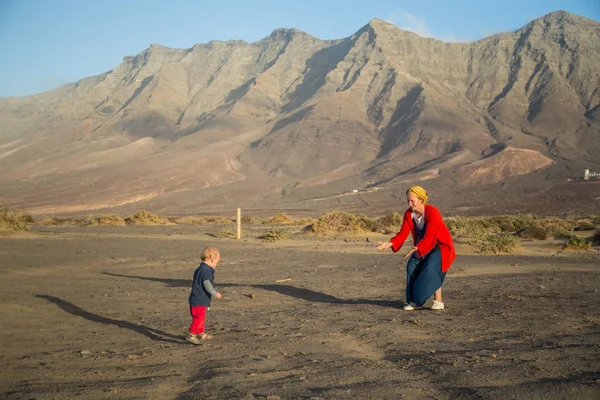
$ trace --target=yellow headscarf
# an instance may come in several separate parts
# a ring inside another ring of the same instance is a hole
[[[412,192],[412,193],[420,199],[425,204],[427,203],[428,197],[426,190],[420,186],[412,186],[407,190],[406,195],[407,195]]]

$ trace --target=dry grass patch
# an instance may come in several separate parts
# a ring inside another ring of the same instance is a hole
[[[262,220],[258,217],[242,216],[241,221],[244,224],[249,224],[260,223]]]
[[[66,219],[61,219],[54,217],[46,217],[38,221],[38,223],[44,226],[58,226],[65,223],[70,220]]]
[[[168,224],[168,219],[160,217],[150,213],[144,210],[138,210],[130,217],[126,219],[126,222],[138,225],[159,225]]]
[[[278,213],[278,214],[272,217],[267,220],[268,223],[283,224],[290,224],[294,223],[294,218],[293,218],[289,216],[284,213]]]
[[[288,239],[289,237],[289,233],[284,229],[280,227],[273,227],[273,228],[267,231],[266,233],[259,237],[259,239],[262,239],[271,242]]]
[[[207,223],[205,218],[193,216],[185,216],[187,217],[178,218],[173,221],[177,224],[205,224]]]
[[[520,238],[528,239],[545,240],[547,239],[550,233],[548,229],[538,226],[529,226],[519,231],[517,234]]]
[[[293,224],[299,226],[303,226],[315,224],[314,223],[318,220],[314,218],[299,218],[301,219],[296,219]]]
[[[455,237],[466,236],[481,240],[485,239],[487,236],[502,232],[509,233],[515,233],[519,237],[527,239],[531,239],[544,240],[551,236],[558,237],[571,237],[570,231],[574,230],[578,223],[576,220],[569,218],[545,217],[534,216],[530,214],[525,215],[485,217],[450,217],[445,219],[446,224]]]
[[[100,226],[116,226],[125,225],[125,220],[118,215],[114,214],[104,214],[100,215],[92,215],[80,220],[77,220],[78,223],[83,225]]]
[[[556,237],[570,231],[574,229],[576,225],[576,221],[569,219],[565,219],[546,217],[539,220],[538,225],[542,227],[547,229],[549,233]]]
[[[218,235],[219,237],[226,238],[231,238],[236,239],[237,237],[237,230],[230,227],[223,227],[220,231]]]
[[[572,236],[567,242],[564,249],[568,251],[586,251],[591,249],[592,243],[584,238],[576,237],[577,236]]]
[[[349,234],[356,234],[364,232],[368,230],[367,226],[372,225],[373,221],[363,215],[359,215],[338,211],[333,211],[322,216],[312,225],[310,229],[313,233],[321,235],[336,234],[342,233]]]
[[[31,216],[23,211],[19,210],[15,210],[4,207],[0,207],[0,228],[10,229],[16,231],[28,230],[27,224],[35,222]]]
[[[374,232],[389,234],[398,232],[400,230],[403,220],[403,215],[396,212],[389,215],[384,216],[373,221],[373,224],[370,230]]]
[[[511,215],[491,217],[486,219],[488,223],[498,228],[502,232],[515,232],[520,231],[528,227],[536,225],[537,218],[530,214],[526,214],[524,215]]]
[[[502,253],[513,253],[518,247],[517,239],[511,234],[507,232],[503,232],[496,234],[490,234],[485,236],[481,241],[479,246],[482,253],[491,253],[495,254]]]
[[[552,234],[555,239],[569,239],[572,235],[572,233],[570,231],[562,229],[556,229],[558,230],[553,230]]]
[[[444,221],[446,225],[451,232],[453,236],[465,236],[482,237],[489,234],[504,231],[500,228],[499,228],[496,222],[487,218],[452,217],[448,217]],[[513,225],[511,225],[512,230]]]
[[[354,214],[337,211],[333,211],[319,218],[316,222],[314,220],[311,228],[313,232],[322,234],[333,233],[349,233],[356,234],[364,232],[373,232],[389,234],[398,232],[403,222],[403,215],[396,212],[392,214],[378,218],[372,218],[359,214]]]
[[[592,220],[587,219],[577,220],[577,224],[574,228],[575,231],[588,231],[596,229],[596,225],[592,222]]]
[[[205,217],[205,219],[206,223],[213,224],[226,224],[231,223],[235,221],[235,218],[230,218],[219,216],[207,216],[209,217]]]

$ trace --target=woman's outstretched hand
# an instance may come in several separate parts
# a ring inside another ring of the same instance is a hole
[[[389,242],[382,242],[378,241],[379,246],[376,249],[381,251],[389,248],[393,245]]]
[[[418,251],[418,247],[414,246],[413,246],[411,250],[404,256],[404,259],[408,258],[414,253],[417,251]]]

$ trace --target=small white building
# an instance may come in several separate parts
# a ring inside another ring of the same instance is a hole
[[[584,173],[584,180],[596,179],[600,179],[600,173],[596,173],[592,172],[591,173],[589,169],[586,169]]]

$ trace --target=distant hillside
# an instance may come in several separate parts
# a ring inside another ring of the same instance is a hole
[[[124,212],[143,207],[161,213],[225,212],[231,208],[321,210],[336,208],[381,212],[404,207],[403,194],[409,184],[421,184],[431,190],[434,202],[455,213],[556,212],[600,212],[600,185],[575,181],[587,168],[600,173],[600,23],[560,11],[534,21],[515,32],[503,33],[469,44],[449,43],[423,38],[380,20],[373,20],[348,38],[326,42],[294,29],[280,29],[256,43],[215,41],[185,49],[172,49],[154,45],[106,73],[33,96],[0,99],[0,205],[25,207],[35,213]]]

